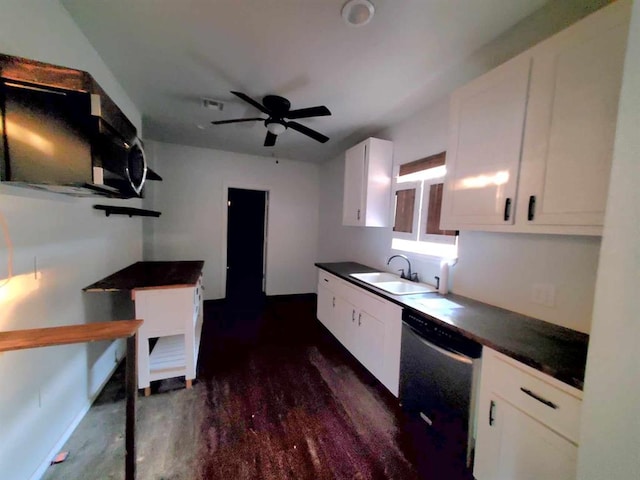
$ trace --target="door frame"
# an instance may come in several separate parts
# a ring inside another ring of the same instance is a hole
[[[253,184],[231,182],[223,181],[221,205],[222,205],[222,228],[220,228],[221,236],[221,256],[220,283],[222,293],[226,292],[227,262],[228,205],[228,201],[229,189],[238,189],[262,191],[266,193],[265,206],[265,220],[264,243],[263,247],[264,251],[263,270],[263,289],[266,296],[267,292],[267,269],[268,265],[267,258],[269,238],[268,239],[269,230],[270,202],[271,188],[263,184]]]

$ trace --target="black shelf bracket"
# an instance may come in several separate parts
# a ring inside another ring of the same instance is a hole
[[[93,208],[99,210],[104,210],[107,217],[112,214],[119,215],[127,215],[130,217],[136,216],[157,217],[161,216],[161,212],[150,210],[127,207],[116,206],[102,205],[94,205]]]

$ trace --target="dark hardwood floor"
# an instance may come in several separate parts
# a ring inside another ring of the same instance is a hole
[[[177,379],[152,383],[151,397],[138,397],[138,479],[394,479],[467,480],[473,477],[457,462],[449,459],[442,441],[402,413],[395,398],[364,369],[315,319],[315,295],[266,298],[238,304],[215,301],[205,303],[205,317],[200,354],[198,380],[192,390],[183,390],[184,382]],[[123,388],[117,372],[65,447],[72,453],[67,461],[49,469],[45,479],[68,478],[124,478],[122,431]]]

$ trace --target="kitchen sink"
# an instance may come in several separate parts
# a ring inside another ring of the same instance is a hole
[[[374,272],[372,273],[358,273],[350,274],[352,277],[367,283],[371,283],[390,282],[399,280],[400,278],[398,275],[386,272]]]
[[[374,272],[370,273],[362,273],[350,274],[350,276],[389,293],[396,295],[402,295],[423,293],[436,292],[435,288],[429,285],[423,283],[413,282],[401,278],[397,275],[386,272]]]

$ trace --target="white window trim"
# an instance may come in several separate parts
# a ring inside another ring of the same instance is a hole
[[[456,239],[456,235],[446,235],[428,234],[426,233],[428,216],[427,214],[429,205],[429,187],[434,184],[443,183],[445,177],[440,177],[422,181],[423,187],[423,194],[422,207],[420,213],[420,224],[418,240],[420,242],[435,243],[440,244],[455,245]]]
[[[395,183],[393,193],[393,226],[395,223],[395,213],[397,205],[397,192],[404,190],[415,189],[416,191],[414,203],[414,213],[412,225],[412,233],[392,231],[394,238],[399,238],[407,240],[415,240],[420,227],[419,220],[420,214],[419,216],[422,194],[422,182],[415,181],[413,182]]]
[[[397,175],[400,167],[395,168],[393,192],[394,198],[392,216],[395,221],[395,207],[396,191],[411,188],[416,188],[416,205],[414,209],[414,229],[412,234],[392,231],[392,240],[391,251],[406,252],[429,259],[452,259],[457,258],[457,237],[452,235],[440,235],[423,233],[426,229],[428,206],[429,200],[428,187],[433,184],[443,183],[444,176],[417,181],[403,182],[397,182]]]

